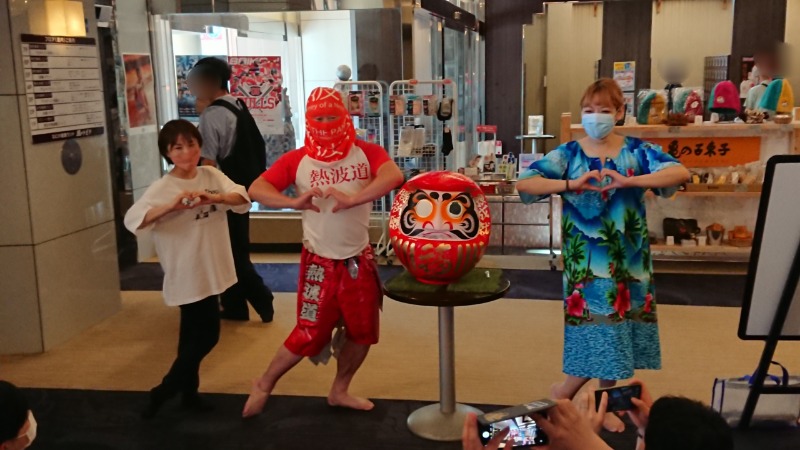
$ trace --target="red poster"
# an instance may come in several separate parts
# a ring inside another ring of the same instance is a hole
[[[243,100],[250,111],[263,134],[283,134],[282,78],[280,56],[263,56],[253,57],[229,56],[228,58],[232,73],[230,85],[232,95]]]

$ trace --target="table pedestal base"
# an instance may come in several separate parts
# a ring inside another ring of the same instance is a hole
[[[467,405],[459,404],[455,404],[455,412],[451,413],[443,413],[441,404],[437,403],[416,410],[408,417],[407,424],[412,433],[420,437],[436,441],[459,441],[462,435],[463,427],[466,415],[470,412],[482,416],[483,412]]]

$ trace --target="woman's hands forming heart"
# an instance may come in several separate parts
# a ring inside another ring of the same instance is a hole
[[[569,184],[570,190],[575,191],[590,191],[601,192],[602,189],[599,185],[603,178],[600,171],[596,170],[592,170],[583,174],[582,176],[575,180],[571,180]],[[592,180],[596,181],[596,184],[591,184]]]
[[[627,177],[612,169],[604,168],[600,173],[601,179],[610,178],[611,182],[608,184],[602,187],[601,192],[606,192],[613,189],[617,189],[631,187],[631,183],[632,177]]]

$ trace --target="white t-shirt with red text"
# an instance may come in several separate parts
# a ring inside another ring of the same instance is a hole
[[[280,192],[294,184],[300,194],[318,187],[324,192],[333,187],[347,195],[353,195],[361,191],[376,177],[378,169],[385,163],[390,161],[387,151],[378,145],[361,141],[357,141],[343,160],[332,162],[322,162],[309,157],[305,147],[286,153],[261,176]],[[308,250],[320,256],[331,259],[345,259],[360,254],[369,244],[369,223],[372,204],[368,203],[334,213],[331,211],[337,202],[332,198],[317,198],[312,201],[320,209],[319,213],[308,210],[302,211],[303,235],[304,244]]]

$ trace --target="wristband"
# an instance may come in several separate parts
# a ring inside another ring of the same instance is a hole
[[[566,181],[566,187],[565,192],[569,192],[570,191],[569,184],[569,179],[564,180]]]

